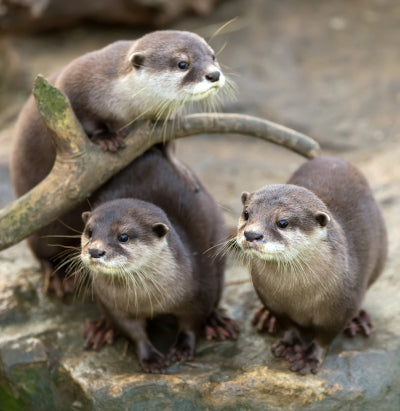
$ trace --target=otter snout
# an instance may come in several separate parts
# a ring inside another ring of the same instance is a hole
[[[88,251],[89,255],[93,258],[100,258],[104,256],[105,256],[106,252],[107,251],[95,248],[90,248]]]
[[[244,231],[244,235],[245,239],[249,242],[258,242],[263,240],[264,239],[264,235],[261,233],[250,231]]]
[[[205,78],[211,82],[217,82],[220,78],[221,72],[219,71],[215,71],[210,73],[209,73],[205,75]]]

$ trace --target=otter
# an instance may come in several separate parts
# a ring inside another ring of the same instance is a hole
[[[222,293],[225,257],[214,258],[214,249],[226,239],[226,228],[220,211],[214,200],[194,174],[199,190],[195,191],[188,189],[188,181],[176,172],[161,150],[154,148],[141,156],[102,187],[92,198],[94,209],[83,213],[82,218],[85,224],[81,241],[81,251],[78,258],[83,273],[87,268],[94,292],[105,319],[89,324],[85,330],[85,347],[98,349],[105,343],[113,341],[114,329],[124,334],[136,344],[139,361],[144,371],[155,373],[164,372],[169,361],[185,361],[193,359],[196,337],[204,329],[208,339],[236,339],[238,331],[236,324],[218,311],[218,304]],[[172,314],[177,318],[179,331],[175,343],[166,358],[150,343],[145,330],[147,320],[159,314]]]
[[[253,193],[242,192],[243,212],[239,220],[236,241],[249,260],[252,280],[256,291],[272,321],[276,319],[285,331],[282,339],[272,346],[272,352],[277,357],[283,357],[291,363],[290,370],[304,374],[309,372],[316,373],[321,365],[334,338],[348,326],[351,336],[358,331],[368,334],[370,330],[370,318],[360,307],[366,291],[382,272],[387,254],[387,237],[384,219],[365,178],[357,168],[343,159],[326,157],[321,157],[309,161],[301,166],[285,184],[266,186]]]
[[[215,94],[225,83],[225,77],[220,68],[213,51],[206,41],[196,34],[184,31],[165,30],[152,32],[134,41],[118,41],[96,51],[91,52],[77,58],[50,77],[50,82],[66,94],[76,115],[90,139],[104,150],[115,151],[124,148],[124,135],[128,125],[139,118],[156,121],[169,118],[187,103],[207,98]],[[55,152],[49,132],[42,119],[31,94],[22,110],[17,121],[11,163],[11,178],[16,196],[20,197],[44,179],[50,171],[55,161]],[[81,232],[82,226],[80,216],[86,206],[81,204],[55,222],[40,230],[28,239],[29,246],[42,265],[46,280],[46,290],[53,288],[60,297],[70,288],[63,281],[62,269],[54,276],[55,262],[60,251],[59,247],[49,246],[48,236],[68,233],[67,226]],[[187,176],[191,173],[174,157],[171,144],[167,143],[164,148],[167,157],[179,173]],[[74,242],[61,240],[62,246],[72,246]]]

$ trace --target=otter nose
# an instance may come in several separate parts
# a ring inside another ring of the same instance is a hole
[[[245,230],[244,235],[247,241],[251,242],[256,241],[260,241],[264,238],[263,234],[250,231],[246,231]]]
[[[214,71],[216,72],[212,72],[205,75],[206,79],[212,82],[215,82],[219,80],[220,76],[221,73],[218,71]]]
[[[99,258],[105,255],[107,253],[103,250],[98,249],[92,248],[88,250],[91,257],[94,258]]]

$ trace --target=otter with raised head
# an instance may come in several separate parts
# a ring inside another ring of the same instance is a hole
[[[302,373],[317,372],[326,355],[332,340],[349,325],[353,333],[358,330],[368,335],[370,323],[369,316],[360,308],[366,291],[382,272],[387,254],[387,236],[383,217],[364,176],[353,166],[343,159],[322,157],[309,161],[300,167],[289,180],[287,185],[270,185],[250,194],[245,191],[242,195],[243,211],[238,224],[237,243],[249,259],[253,284],[258,295],[265,307],[278,321],[285,331],[283,338],[271,347],[275,356],[286,358],[291,364],[291,370]]]
[[[115,151],[124,147],[124,132],[127,125],[138,118],[156,120],[169,118],[188,102],[200,100],[213,95],[225,84],[225,77],[221,71],[211,47],[199,36],[189,31],[154,31],[134,41],[117,41],[97,51],[91,52],[77,58],[50,78],[50,82],[66,94],[70,101],[74,111],[91,140],[99,145],[105,150]],[[47,176],[55,162],[55,151],[49,133],[31,96],[21,111],[17,124],[11,163],[11,174],[14,190],[18,197],[30,190]],[[82,205],[60,218],[62,224],[56,221],[29,238],[29,245],[41,263],[50,287],[54,287],[60,297],[64,291],[57,278],[63,275],[52,276],[55,264],[54,259],[61,249],[49,245],[49,240],[45,236],[67,233],[66,225],[80,231],[82,226],[79,215],[86,208]],[[188,174],[187,170],[176,160],[168,143],[164,149],[168,159],[175,167],[179,173]],[[61,245],[74,245],[64,239]]]
[[[91,324],[86,329],[86,347],[98,348],[112,337],[114,327],[136,343],[139,361],[146,372],[164,372],[168,361],[184,361],[193,359],[196,337],[201,330],[205,329],[207,338],[225,339],[230,338],[236,339],[238,330],[234,322],[221,315],[217,308],[222,292],[225,261],[224,257],[214,258],[216,247],[226,239],[225,225],[218,206],[194,174],[199,190],[195,191],[189,189],[187,180],[177,173],[161,151],[155,148],[140,157],[101,188],[93,198],[94,210],[82,213],[85,226],[82,236],[80,259],[89,272],[96,298],[107,320]],[[146,320],[158,314],[172,314],[177,318],[179,330],[176,341],[166,359],[150,342],[146,333]]]

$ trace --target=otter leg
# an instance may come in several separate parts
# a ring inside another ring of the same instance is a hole
[[[137,353],[140,364],[145,372],[150,373],[166,373],[166,367],[168,364],[163,354],[158,351],[149,340],[146,331],[146,321],[143,319],[136,319],[136,320],[125,318],[118,318],[118,320],[114,317],[119,329],[129,338],[136,343]]]
[[[89,137],[92,142],[100,146],[103,151],[108,151],[115,152],[121,149],[126,147],[124,140],[124,134],[119,131],[111,131],[113,130],[111,126],[104,123],[100,123],[96,121],[87,119],[82,121],[83,126],[86,133]]]
[[[66,294],[72,294],[74,291],[75,279],[75,275],[67,275],[64,270],[60,269],[56,270],[52,262],[48,260],[44,259],[40,259],[41,268],[45,278],[43,288],[43,292],[47,295],[54,291],[58,299],[63,299]]]
[[[310,372],[314,374],[318,372],[320,366],[324,360],[328,350],[329,346],[324,346],[320,344],[316,341],[313,341],[308,347],[293,353],[287,357],[288,361],[291,363],[290,370],[305,375]]]
[[[297,332],[293,330],[285,332],[283,339],[271,347],[271,350],[275,356],[284,358],[291,363],[290,370],[294,372],[297,372],[302,375],[306,375],[310,372],[316,374],[324,360],[328,351],[331,342],[334,337],[333,333],[326,333],[323,331],[315,330],[315,337],[310,343],[306,343],[304,338]]]
[[[196,339],[196,332],[199,328],[200,321],[198,319],[194,319],[186,317],[178,317],[179,331],[176,339],[168,354],[167,358],[173,362],[184,362],[193,360],[194,358]]]
[[[104,316],[97,321],[92,321],[87,324],[84,329],[84,339],[85,337],[84,348],[87,349],[93,347],[94,350],[98,350],[105,344],[111,345],[114,343],[117,333],[111,322]]]
[[[204,328],[205,334],[207,340],[211,340],[224,341],[228,339],[236,340],[240,331],[238,326],[235,321],[225,316],[223,316],[219,309],[215,308],[212,312],[208,317]]]
[[[361,334],[365,336],[369,336],[372,331],[372,327],[373,325],[370,317],[368,313],[364,310],[360,310],[357,316],[352,319],[347,325],[344,331],[347,336],[353,337],[357,334]]]
[[[298,333],[293,330],[289,330],[284,333],[283,338],[276,343],[271,346],[271,350],[275,357],[282,357],[288,359],[289,356],[295,353],[299,352],[303,350],[301,341],[298,335]]]
[[[194,358],[196,335],[194,331],[186,330],[181,330],[178,334],[176,340],[174,344],[170,350],[167,357],[172,362],[184,362],[193,360]]]
[[[255,313],[252,319],[252,324],[256,327],[259,332],[265,331],[271,334],[275,334],[277,331],[279,325],[275,316],[272,312],[268,310],[265,306],[261,306]]]
[[[118,150],[126,147],[124,140],[124,136],[120,133],[116,132],[112,132],[107,130],[100,129],[93,132],[90,137],[91,141],[96,144],[99,145],[102,150],[105,151],[117,152]]]

